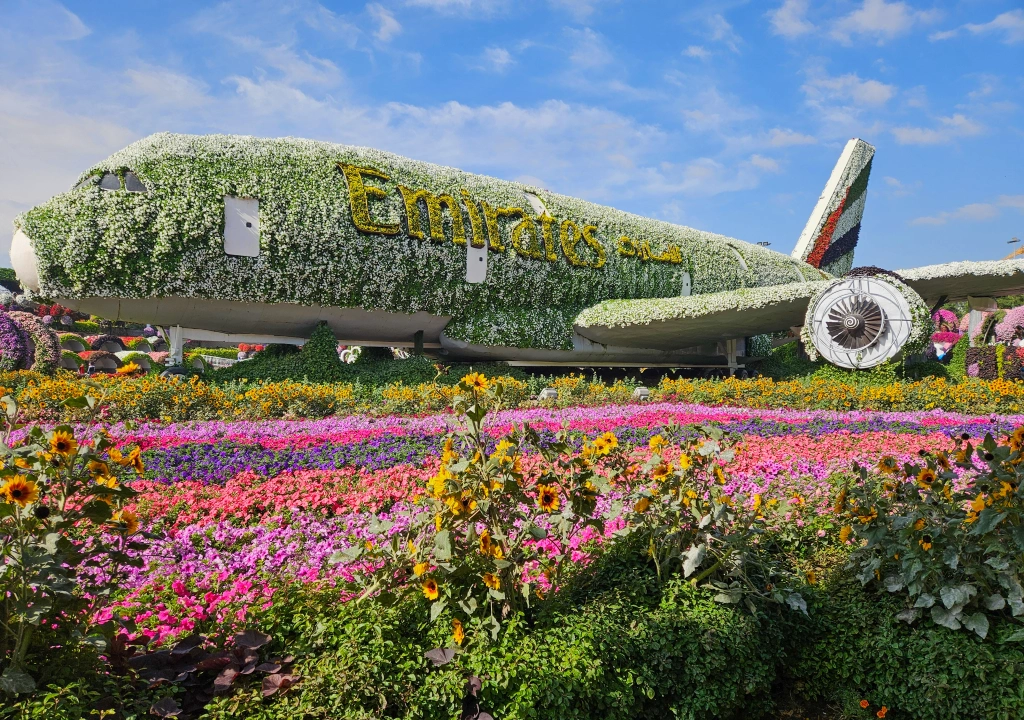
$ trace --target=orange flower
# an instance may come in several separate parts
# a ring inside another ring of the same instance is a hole
[[[869,705],[869,701],[865,699],[862,699],[859,704],[862,709],[866,709]]]
[[[33,481],[17,476],[6,481],[0,488],[0,496],[10,503],[16,504],[23,508],[27,505],[36,502],[39,496],[38,485]]]
[[[453,627],[453,632],[452,637],[456,644],[461,645],[465,637],[464,627],[459,619],[453,619],[452,623]]]
[[[887,713],[887,706],[883,705],[880,709],[875,715],[879,718],[885,718]]]
[[[428,600],[435,601],[439,596],[439,587],[437,583],[434,579],[427,579],[422,584],[422,592]]]

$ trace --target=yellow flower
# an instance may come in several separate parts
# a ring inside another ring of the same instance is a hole
[[[719,484],[726,484],[726,478],[721,468],[716,466],[714,469],[714,474]]]
[[[817,578],[816,574],[814,570],[807,570],[806,577],[809,584],[814,585],[817,583]]]
[[[483,391],[489,387],[490,383],[483,374],[474,372],[466,375],[462,378],[461,383],[466,386],[475,390]]]
[[[494,590],[500,590],[501,584],[500,578],[492,573],[487,572],[483,576],[483,580],[486,586]]]
[[[435,601],[439,596],[439,587],[436,581],[431,578],[429,578],[422,583],[422,591],[424,595],[428,600]]]
[[[678,464],[681,471],[685,471],[689,469],[692,465],[692,461],[690,457],[685,454],[681,454],[678,460]]]
[[[10,503],[16,504],[23,508],[27,505],[36,502],[39,496],[38,485],[33,481],[17,476],[15,476],[6,481],[0,488],[0,496]]]
[[[539,507],[548,512],[552,512],[558,509],[559,505],[559,497],[556,487],[547,485],[537,485],[537,502]]]
[[[897,461],[892,456],[884,456],[879,462],[877,468],[880,473],[893,475],[897,473],[899,469]]]
[[[52,452],[61,454],[66,456],[74,454],[77,451],[78,445],[74,437],[71,433],[64,431],[55,431],[50,440],[50,448]]]
[[[492,539],[488,530],[484,529],[479,536],[479,544],[480,552],[486,555],[490,555],[493,547]]]
[[[656,434],[649,439],[649,449],[655,453],[660,453],[669,444],[662,435]]]
[[[461,645],[465,638],[465,634],[463,626],[460,620],[456,618],[452,620],[453,630],[452,636],[454,641],[457,645]]]
[[[139,370],[140,366],[133,361],[132,361],[115,370],[115,374],[120,375],[127,375],[135,372]]]
[[[761,508],[763,503],[761,494],[758,493],[753,496],[752,508],[754,512],[758,512]]]
[[[917,483],[923,488],[930,489],[937,476],[933,469],[925,467],[917,474]]]
[[[918,518],[913,525],[913,530],[918,531],[923,530],[926,524],[924,518]]]
[[[845,509],[848,495],[846,486],[844,487],[837,496],[833,509],[836,514],[842,513]]]
[[[932,537],[927,534],[922,537],[919,541],[920,546],[926,551],[930,550],[932,546]]]
[[[416,577],[422,576],[429,568],[429,564],[426,562],[418,562],[413,567],[413,572]]]
[[[643,497],[634,505],[634,511],[638,513],[644,513],[648,508],[650,504],[649,498]]]
[[[119,532],[130,536],[138,532],[139,528],[139,521],[137,516],[132,510],[124,509],[113,514],[112,521],[119,525]]]
[[[852,527],[848,525],[841,527],[839,534],[839,538],[841,543],[846,543],[850,536],[852,532]]]
[[[94,476],[100,476],[109,475],[110,473],[109,465],[105,462],[94,460],[90,460],[87,466],[89,473]]]
[[[945,452],[939,452],[936,456],[936,461],[939,466],[944,470],[948,471],[951,467],[948,457]]]
[[[652,475],[655,480],[662,481],[668,477],[671,471],[671,467],[669,465],[662,463],[654,468]]]

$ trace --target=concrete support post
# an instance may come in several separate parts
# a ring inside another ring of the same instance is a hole
[[[184,334],[181,326],[175,326],[169,328],[169,338],[170,352],[168,360],[170,365],[182,365],[183,361],[183,356]]]

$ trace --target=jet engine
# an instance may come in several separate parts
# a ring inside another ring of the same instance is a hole
[[[928,331],[928,308],[916,292],[897,278],[887,275],[877,274],[870,276],[842,278],[828,285],[811,300],[806,314],[803,335],[805,347],[813,360],[818,356],[840,367],[855,369],[867,369],[878,365],[902,353],[909,354],[920,350]]]

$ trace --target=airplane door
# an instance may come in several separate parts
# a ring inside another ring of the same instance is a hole
[[[229,255],[253,257],[259,256],[260,249],[259,236],[259,203],[256,199],[225,196],[224,252]]]
[[[487,259],[488,249],[486,244],[482,247],[474,247],[472,243],[467,240],[466,245],[467,250],[466,261],[466,282],[476,284],[485,282],[487,274]]]

